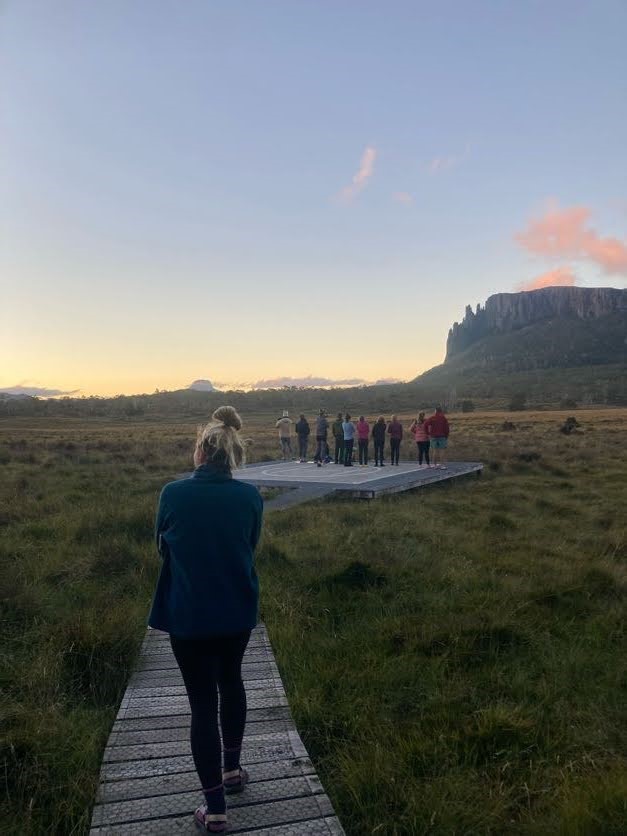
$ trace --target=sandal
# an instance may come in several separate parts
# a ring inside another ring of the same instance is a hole
[[[197,826],[210,833],[224,833],[227,829],[227,818],[226,814],[209,814],[206,803],[196,809],[194,816],[194,820]]]
[[[226,794],[233,794],[242,792],[249,779],[249,775],[246,769],[239,767],[238,769],[223,773],[223,783]]]

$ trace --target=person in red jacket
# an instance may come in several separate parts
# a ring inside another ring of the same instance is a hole
[[[427,419],[424,425],[429,435],[433,452],[433,456],[434,466],[444,468],[444,452],[447,447],[449,432],[449,424],[443,411],[442,407],[438,405],[434,414]]]

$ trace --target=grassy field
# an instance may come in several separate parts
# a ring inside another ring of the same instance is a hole
[[[484,477],[364,503],[355,501],[319,502],[267,517],[259,562],[263,611],[299,730],[349,836],[372,834],[623,834],[627,818],[625,617],[627,470],[627,410],[576,411],[582,431],[566,437],[558,432],[567,412],[452,415],[451,457],[485,461]],[[87,830],[101,754],[140,641],[158,567],[151,540],[153,513],[161,485],[189,466],[195,423],[13,419],[0,421],[0,559],[3,608],[2,698],[3,834],[82,834]],[[251,460],[278,456],[270,416],[245,416],[245,428],[253,439]]]

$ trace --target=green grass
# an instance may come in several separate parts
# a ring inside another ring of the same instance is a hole
[[[619,834],[627,820],[625,619],[626,559],[625,411],[577,412],[583,433],[566,437],[557,432],[567,413],[473,414],[453,417],[452,456],[484,460],[484,476],[367,503],[323,501],[267,516],[259,561],[262,607],[298,728],[349,836],[385,834]],[[0,558],[3,606],[3,833],[86,833],[104,744],[142,636],[157,569],[150,533],[160,485],[188,467],[195,424],[112,425],[101,422],[14,420],[0,424]],[[248,421],[256,460],[276,454],[277,441],[262,417]],[[515,421],[515,431],[501,431],[504,419]]]

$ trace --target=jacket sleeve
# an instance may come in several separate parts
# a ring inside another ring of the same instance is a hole
[[[449,434],[449,424],[447,419],[445,417],[445,437],[448,438]]]
[[[163,533],[167,526],[167,520],[169,512],[165,499],[165,490],[161,491],[155,524],[155,540],[158,552],[162,560],[167,554],[167,545],[163,537]]]
[[[263,518],[263,499],[259,493],[258,498],[258,503],[255,512],[253,530],[251,534],[251,543],[253,550],[255,550],[260,538],[261,534]]]

